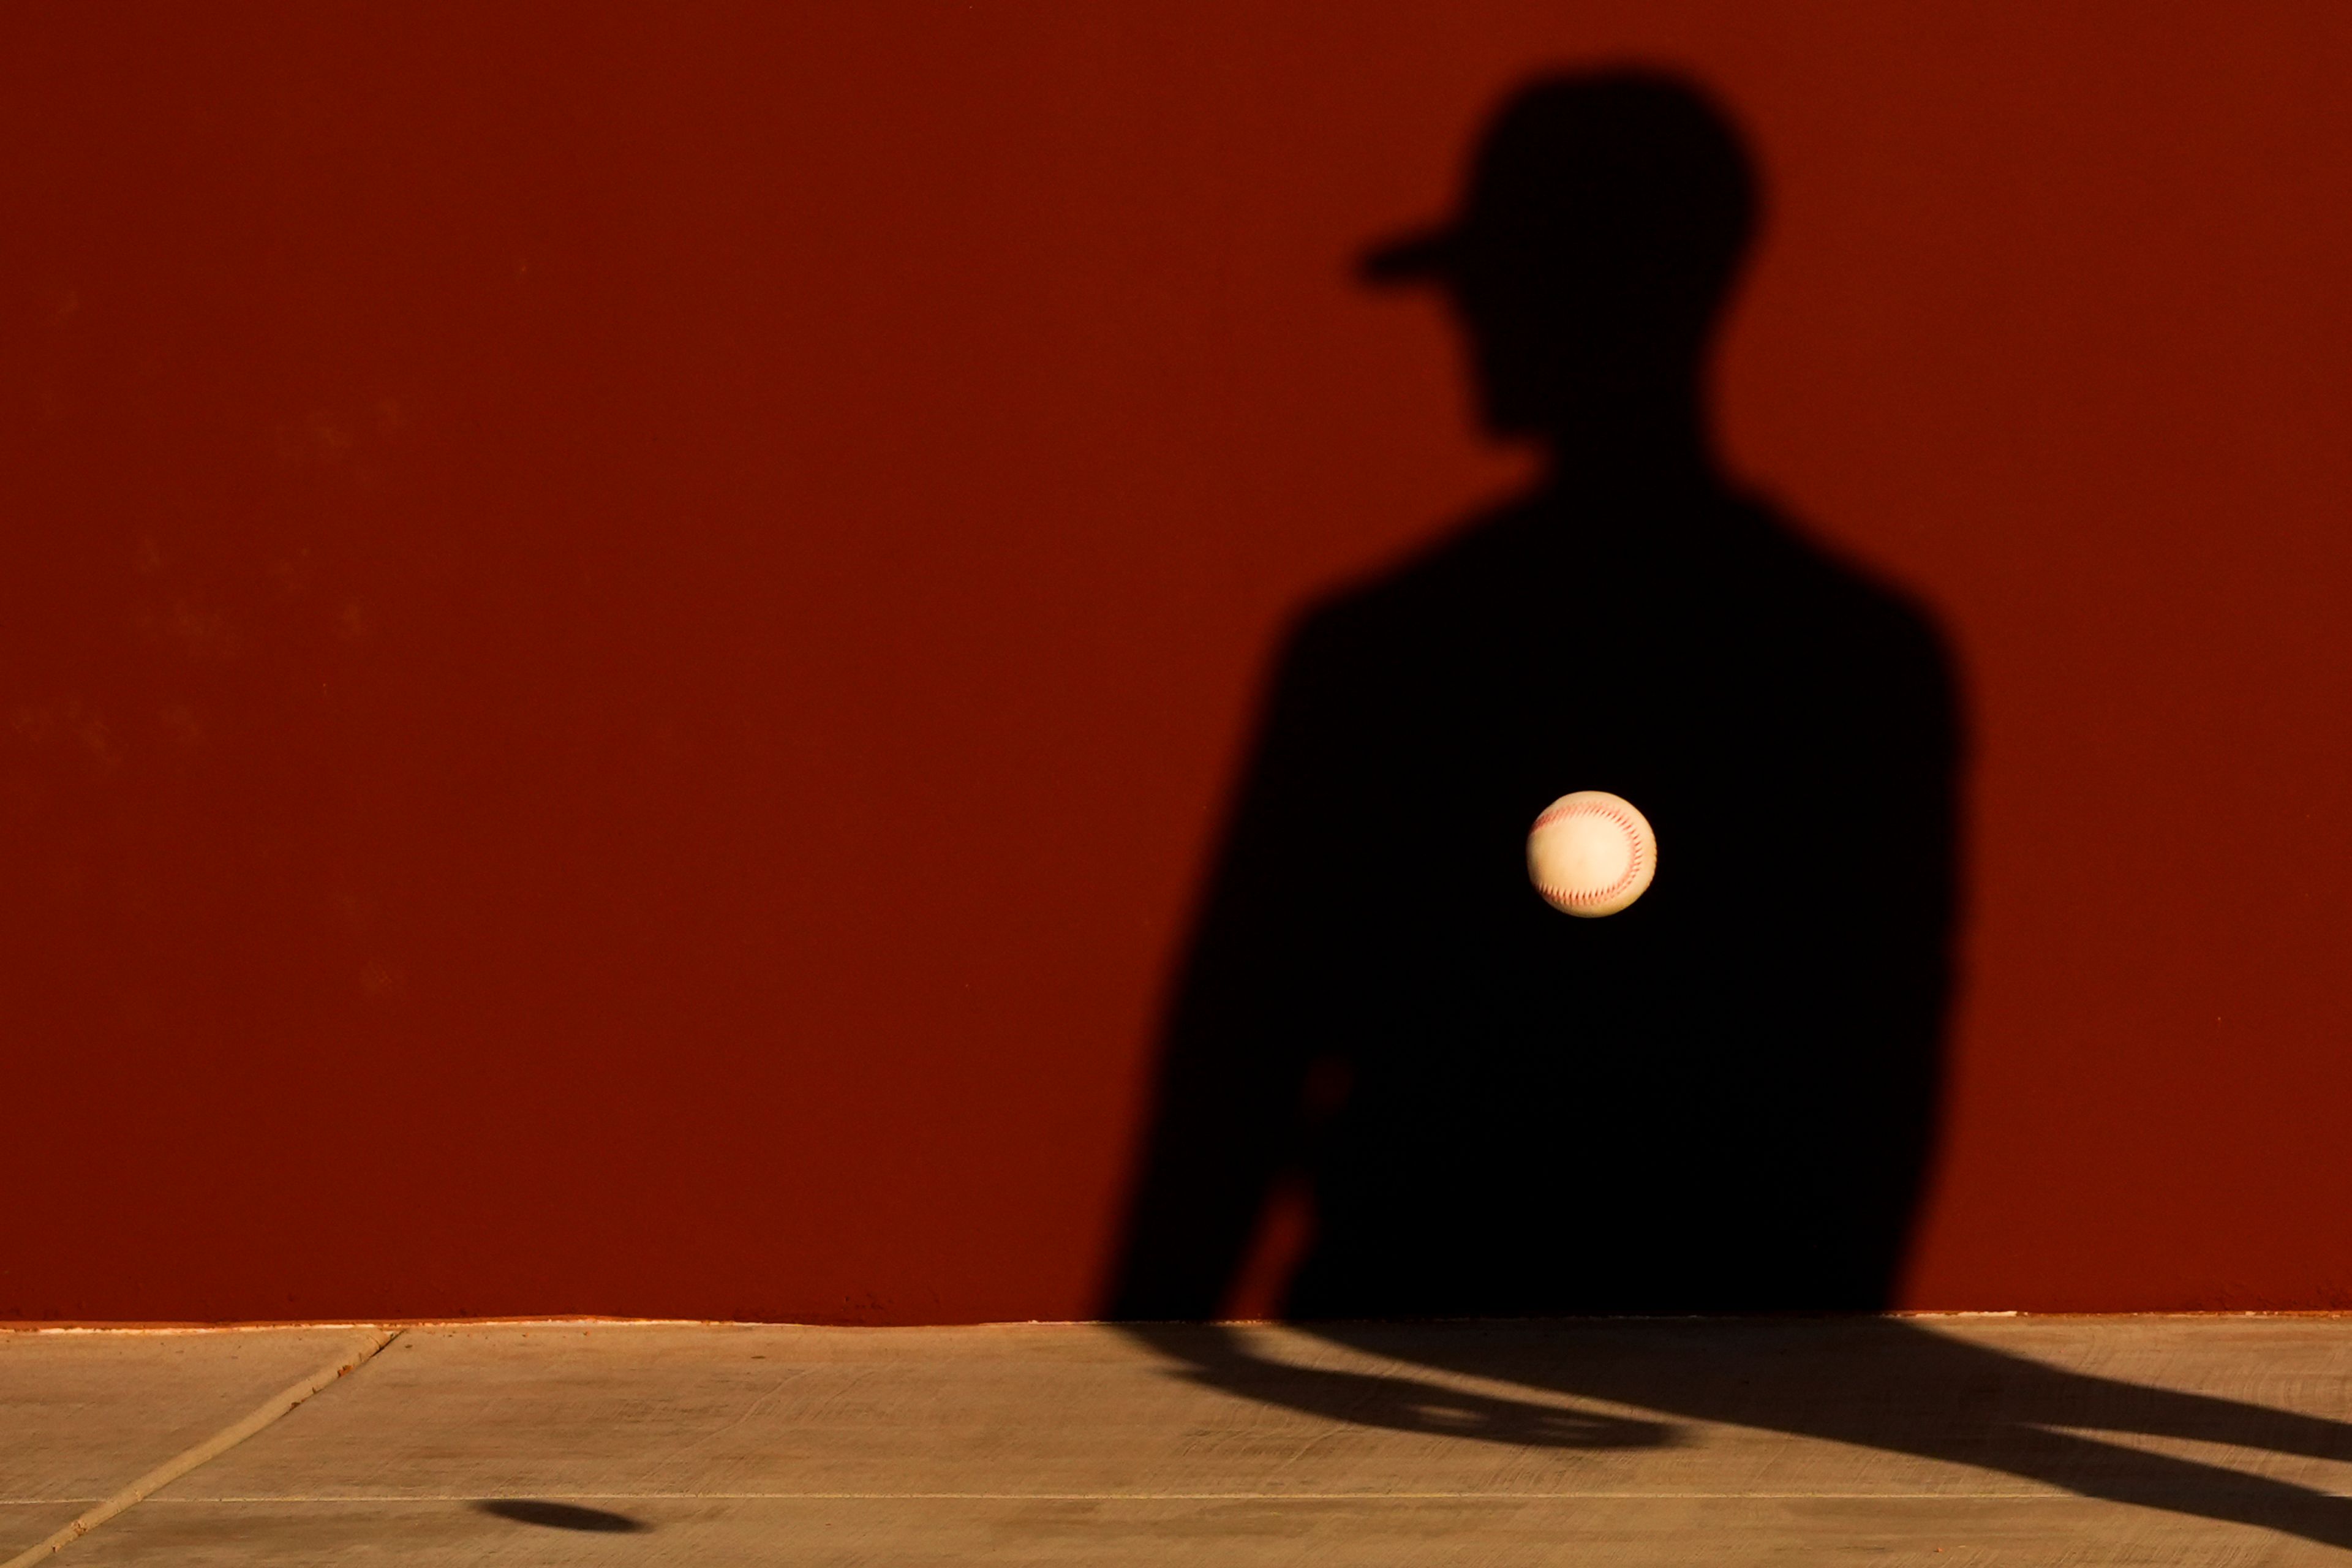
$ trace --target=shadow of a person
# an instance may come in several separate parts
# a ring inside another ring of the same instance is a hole
[[[2084,1435],[2133,1434],[2341,1462],[2352,1460],[2352,1425],[2315,1415],[2068,1370],[1908,1320],[1856,1316],[1827,1319],[1601,1320],[1538,1324],[1324,1324],[1315,1336],[1393,1363],[1693,1420],[1745,1426],[1997,1471],[2091,1498],[2289,1533],[2323,1545],[2352,1549],[2352,1500],[2289,1480]],[[1530,1447],[1599,1449],[1667,1447],[1685,1436],[1671,1424],[1489,1393],[1465,1394],[1411,1374],[1307,1366],[1263,1355],[1238,1331],[1217,1325],[1159,1324],[1129,1331],[1176,1363],[1176,1375],[1246,1398],[1328,1419]]]
[[[1166,1026],[1159,1097],[1107,1309],[1196,1383],[1336,1420],[1538,1448],[1650,1448],[1677,1439],[1671,1423],[1451,1387],[1431,1377],[1284,1363],[1215,1325],[1273,1185],[1287,1168],[1310,1184],[1314,1231],[1283,1306],[1328,1341],[1442,1374],[1975,1466],[2096,1497],[2352,1545],[2352,1503],[2305,1486],[2082,1435],[2126,1433],[2352,1460],[2352,1426],[2069,1371],[1907,1321],[1866,1317],[1419,1324],[1339,1320],[1870,1310],[1888,1305],[1933,1132],[1956,890],[1957,703],[1942,643],[1921,611],[1806,540],[1722,476],[1707,447],[1702,384],[1707,345],[1752,229],[1753,175],[1736,133],[1702,95],[1671,79],[1622,72],[1541,79],[1506,102],[1475,157],[1465,212],[1447,230],[1374,252],[1370,277],[1440,280],[1466,333],[1486,426],[1549,450],[1547,480],[1398,570],[1310,609],[1291,637]],[[1584,787],[1627,795],[1659,832],[1655,885],[1622,914],[1581,921],[1552,912],[1528,886],[1522,843],[1545,804]]]
[[[1723,475],[1709,447],[1704,384],[1710,343],[1755,226],[1756,179],[1737,132],[1703,95],[1671,78],[1613,71],[1540,79],[1507,100],[1484,139],[1456,220],[1367,258],[1370,280],[1439,282],[1465,332],[1486,427],[1547,453],[1544,480],[1394,571],[1310,608],[1291,635],[1166,1025],[1158,1096],[1106,1312],[1117,1320],[1208,1320],[1224,1304],[1276,1181],[1297,1171],[1312,1191],[1312,1237],[1283,1302],[1291,1319],[1875,1309],[1888,1304],[1933,1135],[1955,890],[1956,697],[1942,641],[1919,608],[1801,536]],[[1529,887],[1523,847],[1532,819],[1556,796],[1584,788],[1615,791],[1644,811],[1659,835],[1655,884],[1624,913],[1582,921],[1552,911]],[[1345,1086],[1317,1117],[1309,1086]]]

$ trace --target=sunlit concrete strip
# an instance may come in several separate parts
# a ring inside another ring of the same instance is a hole
[[[2345,1563],[2352,1545],[2352,1318],[2002,1318],[1665,1320],[1239,1327],[1039,1325],[886,1329],[604,1322],[413,1324],[352,1385],[183,1476],[58,1561],[58,1568],[301,1568],[373,1554],[415,1568],[465,1568],[487,1561],[560,1568],[669,1562],[1149,1568],[1186,1561],[1233,1568],[1422,1568],[1437,1560],[1528,1568],[1571,1561],[1643,1568],[1767,1559],[1839,1568],[1897,1562]],[[58,1468],[53,1524],[167,1447],[185,1446],[295,1373],[297,1359],[70,1495]],[[70,1395],[73,1378],[57,1376],[41,1411]],[[186,1342],[227,1354],[247,1341]]]
[[[359,1367],[398,1337],[399,1330],[370,1330],[358,1346],[301,1381],[285,1389],[236,1422],[176,1455],[87,1510],[44,1540],[0,1563],[0,1568],[31,1568],[149,1496],[275,1423],[306,1400]]]

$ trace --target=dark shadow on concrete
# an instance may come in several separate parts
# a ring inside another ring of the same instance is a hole
[[[499,1499],[479,1500],[473,1505],[478,1510],[515,1522],[575,1531],[598,1532],[639,1532],[651,1530],[650,1524],[623,1514],[584,1506],[535,1499]]]
[[[1405,1432],[1432,1433],[1520,1447],[1605,1449],[1664,1447],[1675,1440],[1671,1425],[1479,1394],[1407,1376],[1314,1368],[1272,1361],[1253,1354],[1240,1334],[1223,1325],[1137,1324],[1126,1331],[1179,1364],[1174,1374],[1204,1386],[1328,1419]]]
[[[1129,1331],[1178,1363],[1178,1375],[1261,1402],[1337,1420],[1532,1446],[1651,1447],[1676,1440],[1671,1419],[1731,1424],[1975,1467],[2095,1499],[2280,1531],[2327,1546],[2352,1549],[2352,1500],[2212,1463],[2159,1454],[2079,1434],[2095,1432],[2186,1439],[2262,1452],[2352,1461],[2352,1424],[2065,1370],[1955,1337],[1912,1320],[1851,1318],[1771,1320],[1579,1320],[1549,1323],[1324,1324],[1311,1331],[1331,1342],[1413,1366],[1648,1411],[1668,1421],[1654,1422],[1490,1395],[1472,1399],[1414,1377],[1294,1366],[1260,1357],[1234,1329],[1211,1325],[1139,1325]]]
[[[1211,1320],[1223,1310],[1278,1183],[1312,1191],[1312,1235],[1282,1303],[1293,1319],[1871,1310],[1891,1302],[1934,1134],[1955,900],[1959,714],[1944,641],[1919,606],[1808,537],[1717,468],[1704,406],[1708,347],[1755,226],[1755,176],[1738,133],[1702,93],[1670,78],[1622,72],[1542,79],[1508,100],[1482,143],[1459,218],[1367,257],[1370,280],[1436,282],[1463,326],[1486,426],[1548,455],[1544,481],[1389,573],[1308,608],[1288,638],[1165,1025],[1157,1097],[1105,1312],[1117,1320]],[[1554,912],[1528,887],[1523,843],[1546,804],[1583,788],[1617,792],[1645,812],[1659,834],[1655,884],[1623,914],[1582,921]]]

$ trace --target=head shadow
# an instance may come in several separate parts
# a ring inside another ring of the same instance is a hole
[[[1619,71],[1540,79],[1506,100],[1479,142],[1458,213],[1443,224],[1376,245],[1360,259],[1359,278],[1374,288],[1432,284],[1442,290],[1465,336],[1481,423],[1496,437],[1533,439],[1551,447],[1557,465],[1583,474],[1706,461],[1702,389],[1711,342],[1754,238],[1760,204],[1757,173],[1738,130],[1702,93],[1669,77]]]
[[[1940,1074],[1957,887],[1960,711],[1944,637],[1918,605],[1805,535],[1717,468],[1705,419],[1710,348],[1756,226],[1759,181],[1740,132],[1703,91],[1668,76],[1623,70],[1542,78],[1505,101],[1475,153],[1461,212],[1439,227],[1375,247],[1361,263],[1368,281],[1434,283],[1463,329],[1482,420],[1497,438],[1535,442],[1549,466],[1528,492],[1460,525],[1410,560],[1305,607],[1286,637],[1162,1026],[1157,1093],[1104,1309],[1118,1320],[1209,1320],[1224,1309],[1277,1183],[1302,1183],[1312,1196],[1312,1234],[1282,1294],[1283,1315],[1298,1319],[1867,1310],[1890,1303],[1930,1152]],[[1528,886],[1524,843],[1537,814],[1559,795],[1594,788],[1631,799],[1657,830],[1655,882],[1623,913],[1586,921],[1557,914]]]

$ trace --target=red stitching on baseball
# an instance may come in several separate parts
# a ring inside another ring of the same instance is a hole
[[[1597,815],[1617,825],[1625,837],[1629,847],[1629,866],[1617,880],[1605,889],[1589,892],[1575,892],[1546,883],[1538,889],[1550,900],[1581,905],[1604,901],[1624,889],[1638,877],[1643,863],[1643,837],[1622,812],[1587,802],[1565,807],[1549,807],[1538,816],[1533,831],[1538,831],[1559,818],[1578,815]]]

